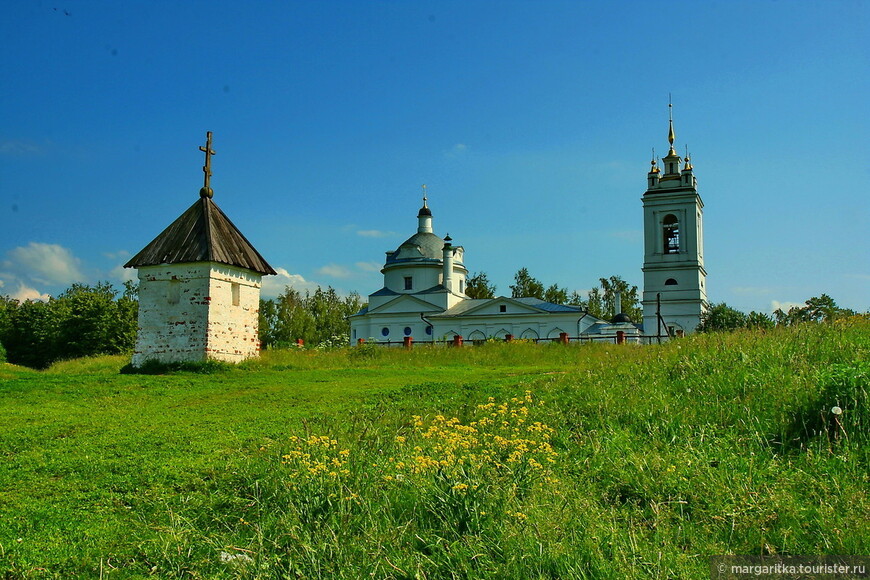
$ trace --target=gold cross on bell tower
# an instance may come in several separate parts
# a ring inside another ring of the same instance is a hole
[[[200,145],[199,150],[205,153],[205,165],[203,166],[204,178],[204,185],[200,192],[200,196],[203,198],[213,198],[213,191],[210,186],[210,178],[212,174],[210,166],[210,157],[216,153],[211,147],[212,145],[212,131],[207,131],[207,142],[205,147],[201,146]]]

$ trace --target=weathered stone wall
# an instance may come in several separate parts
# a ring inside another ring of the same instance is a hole
[[[260,286],[260,275],[251,271],[214,263],[192,263],[143,267],[139,269],[139,329],[132,364],[138,367],[151,358],[163,362],[201,361],[209,359],[237,362],[259,354],[259,343],[257,335]]]
[[[209,283],[210,308],[208,318],[208,337],[207,354],[208,358],[230,362],[238,362],[259,355],[258,322],[261,276],[251,271],[220,264],[212,264]]]

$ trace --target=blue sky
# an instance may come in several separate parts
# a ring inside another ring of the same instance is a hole
[[[0,293],[25,298],[58,293],[74,281],[123,280],[122,265],[197,199],[202,180],[200,146],[213,130],[215,200],[281,275],[267,280],[265,292],[274,296],[287,282],[304,289],[319,284],[367,294],[380,287],[383,256],[415,232],[421,184],[427,183],[436,232],[465,247],[465,265],[473,272],[484,271],[504,295],[517,269],[524,266],[545,283],[584,291],[614,273],[642,287],[642,205],[651,151],[667,153],[667,94],[672,93],[678,151],[689,145],[704,204],[709,299],[745,310],[770,311],[827,292],[843,307],[870,310],[868,92],[870,3],[850,1],[655,2],[508,1],[102,2],[23,0],[6,3],[0,25],[0,95]]]

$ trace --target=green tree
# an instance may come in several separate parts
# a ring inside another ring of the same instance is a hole
[[[746,327],[748,318],[746,314],[729,306],[723,302],[711,305],[701,316],[701,322],[697,330],[701,332],[732,331],[737,329]]]
[[[288,285],[284,292],[275,299],[261,301],[260,316],[260,340],[267,346],[287,346],[295,344],[298,339],[302,339],[306,345],[314,346],[333,342],[335,337],[346,337],[349,333],[349,324],[347,317],[359,311],[362,306],[362,300],[356,292],[342,298],[332,286],[325,288],[317,287],[313,293],[306,291],[305,295]]]
[[[774,312],[774,318],[777,325],[788,326],[808,322],[831,322],[835,320],[857,314],[854,310],[839,308],[833,298],[824,293],[820,296],[807,299],[803,307],[792,307],[786,313],[779,309]]]
[[[62,357],[59,341],[59,328],[57,310],[51,300],[47,302],[28,300],[17,304],[11,316],[11,325],[7,333],[1,339],[6,349],[9,362],[34,368],[45,368],[53,361]]]
[[[643,315],[638,295],[638,287],[630,284],[617,275],[613,275],[608,278],[599,278],[600,286],[590,290],[586,303],[587,311],[594,316],[608,320],[613,317],[616,294],[619,291],[621,305],[620,312],[624,313],[635,323],[641,322]]]
[[[567,289],[561,288],[556,284],[553,284],[546,289],[543,296],[543,300],[556,304],[569,304],[569,299]]]
[[[752,311],[747,315],[746,322],[746,328],[765,329],[772,329],[775,325],[775,321],[770,315],[754,311]]]
[[[132,297],[132,289],[128,286],[124,295],[116,300],[117,292],[109,282],[100,282],[94,286],[75,284],[50,302],[57,320],[58,340],[61,346],[59,354],[64,358],[74,358],[99,354],[116,354],[131,351],[135,344],[137,328],[137,313],[138,305]]]
[[[600,288],[596,287],[589,291],[585,305],[587,312],[591,315],[600,318],[605,318],[606,316],[604,302]]]
[[[275,342],[275,327],[277,323],[277,307],[275,299],[262,299],[261,297],[259,306],[258,325],[259,340],[264,347],[272,346]]]
[[[574,290],[568,297],[568,304],[579,306],[585,309],[588,305],[588,301],[582,297],[582,296],[578,291]]]
[[[515,284],[510,286],[512,292],[511,296],[514,298],[529,297],[544,299],[544,287],[542,283],[530,275],[527,268],[523,267],[515,274]]]
[[[309,335],[314,323],[305,305],[305,297],[297,290],[287,285],[284,292],[275,299],[275,318],[274,325],[271,330],[273,345],[278,346],[289,346],[299,339],[305,340]]]
[[[496,286],[489,281],[486,272],[474,273],[471,277],[467,279],[465,293],[469,298],[480,299],[495,298]]]
[[[45,368],[56,360],[100,354],[116,354],[130,352],[135,345],[138,308],[135,285],[127,284],[123,295],[116,299],[117,291],[108,282],[101,282],[94,286],[75,284],[56,297],[45,302],[29,301],[20,302],[7,297],[0,301],[0,339],[6,348],[9,362],[37,368]]]

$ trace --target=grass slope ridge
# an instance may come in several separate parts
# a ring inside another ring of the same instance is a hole
[[[0,578],[357,578],[364,575],[399,578],[681,578],[705,576],[709,554],[867,554],[868,485],[870,324],[855,319],[837,324],[690,337],[661,346],[489,344],[467,349],[348,349],[325,352],[272,351],[261,359],[210,374],[175,372],[163,375],[119,374],[128,361],[115,356],[65,361],[42,373],[5,364],[0,374]]]

